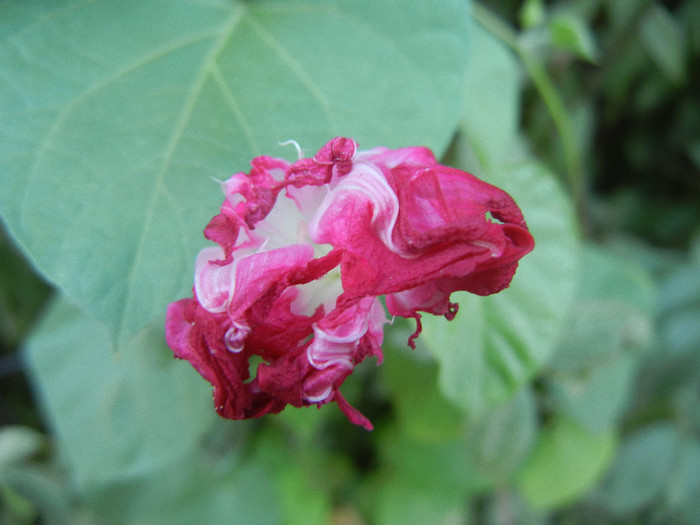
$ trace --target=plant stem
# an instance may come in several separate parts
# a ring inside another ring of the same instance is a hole
[[[472,14],[475,21],[515,52],[522,62],[535,87],[542,99],[553,121],[562,142],[566,167],[566,178],[580,215],[583,208],[585,194],[583,165],[581,152],[577,142],[572,121],[569,116],[562,98],[550,78],[542,61],[521,44],[515,31],[487,9],[478,3],[472,3]]]

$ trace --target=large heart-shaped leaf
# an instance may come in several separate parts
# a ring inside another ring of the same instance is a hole
[[[4,168],[0,210],[13,235],[39,269],[78,304],[107,325],[114,336],[124,341],[163,311],[168,302],[188,293],[194,256],[203,243],[201,230],[218,208],[221,193],[210,177],[221,179],[246,168],[251,157],[258,154],[289,155],[277,142],[293,138],[310,152],[335,135],[352,135],[363,147],[423,144],[442,152],[456,127],[466,60],[467,6],[463,0],[406,0],[398,7],[372,1],[210,1],[120,0],[45,0],[33,2],[3,2],[0,28],[0,162]]]

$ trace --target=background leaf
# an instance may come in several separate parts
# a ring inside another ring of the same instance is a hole
[[[41,271],[79,305],[104,323],[123,342],[163,311],[168,302],[189,293],[194,256],[203,243],[201,231],[220,204],[221,194],[209,177],[222,178],[245,168],[255,154],[293,155],[276,144],[293,137],[310,153],[336,134],[354,136],[363,147],[425,145],[443,152],[457,122],[466,56],[467,4],[458,0],[404,2],[400,10],[375,2],[224,1],[197,2],[44,0],[26,8],[13,2],[3,16],[0,46],[0,120],[0,161],[7,168],[0,197],[0,210],[13,235]]]
[[[546,170],[534,164],[514,164],[502,172],[492,172],[484,180],[506,188],[521,206],[535,240],[535,250],[522,260],[510,288],[491,297],[477,297],[464,293],[453,294],[453,299],[460,304],[459,315],[448,324],[442,317],[424,316],[424,331],[419,340],[434,354],[440,365],[440,384],[445,396],[470,414],[480,415],[493,406],[504,401],[545,363],[553,351],[564,319],[571,304],[576,276],[576,258],[577,242],[569,204]]]
[[[155,469],[186,451],[199,441],[215,420],[211,407],[211,388],[181,362],[175,361],[159,335],[158,327],[144,332],[127,348],[113,350],[108,333],[103,326],[64,300],[57,300],[28,342],[27,351],[35,381],[48,412],[52,426],[66,446],[65,452],[81,484],[87,487],[94,487],[117,476],[134,475]]]
[[[613,466],[600,490],[600,500],[616,515],[624,515],[639,509],[661,495],[665,488],[668,478],[673,471],[679,457],[681,446],[680,437],[676,429],[667,424],[658,424],[644,428],[631,435],[622,446]]]
[[[520,474],[518,481],[521,490],[534,507],[549,509],[559,507],[574,500],[584,494],[602,474],[613,456],[616,440],[612,431],[597,435],[564,418],[558,418],[541,432],[539,443],[528,463]]]
[[[503,402],[541,367],[553,351],[563,320],[572,302],[577,275],[577,235],[575,221],[569,201],[555,182],[550,172],[530,158],[521,145],[517,130],[519,87],[519,71],[516,63],[506,48],[482,29],[473,28],[474,56],[469,65],[467,90],[461,137],[452,147],[447,162],[473,173],[483,179],[508,191],[520,206],[535,240],[535,249],[522,260],[509,289],[489,297],[478,297],[465,293],[453,294],[453,299],[461,304],[457,318],[448,323],[441,317],[423,316],[424,331],[418,341],[432,352],[440,365],[440,385],[444,395],[470,415],[478,416],[494,405]]]
[[[383,462],[382,468],[373,473],[372,483],[366,487],[367,505],[378,523],[423,523],[431,515],[440,523],[463,523],[464,501],[466,496],[485,489],[489,483],[471,459],[466,444],[461,439],[449,439],[436,444],[417,439],[397,429],[392,429],[380,438],[379,449]]]
[[[211,388],[185,363],[174,359],[162,340],[160,324],[141,332],[127,347],[113,351],[108,331],[101,324],[66,301],[59,299],[54,303],[28,343],[27,350],[35,382],[63,455],[80,491],[98,513],[112,522],[162,524],[203,520],[208,523],[230,523],[230,512],[236,511],[236,524],[264,522],[277,512],[274,502],[267,495],[271,490],[267,474],[257,466],[248,465],[237,449],[244,439],[234,432],[243,426],[223,425],[212,409]],[[209,430],[228,442],[221,448],[208,441]]]
[[[428,523],[457,524],[466,522],[466,511],[461,501],[450,494],[441,493],[437,491],[427,491],[423,488],[416,488],[398,476],[392,479],[384,481],[376,495],[373,512],[375,518],[373,522],[379,525],[393,525],[399,523]]]
[[[45,440],[43,435],[32,428],[20,426],[5,426],[0,429],[0,469],[22,462],[38,452],[45,444]]]
[[[544,380],[550,391],[552,407],[595,433],[601,433],[613,427],[626,409],[633,394],[633,384],[639,365],[640,358],[652,349],[654,328],[652,316],[656,295],[650,276],[633,262],[587,244],[582,251],[582,268],[576,302],[567,321],[567,329],[560,339],[556,352],[548,364],[550,374]]]
[[[700,2],[647,0],[471,2],[473,18],[508,48],[477,31],[469,43],[468,0],[385,2],[323,0],[0,0],[0,212],[4,226],[30,257],[31,265],[0,241],[0,423],[39,429],[40,440],[20,436],[0,444],[0,522],[11,524],[152,525],[186,523],[521,523],[525,525],[611,523],[697,523],[700,515],[700,281],[699,102],[695,66],[700,52]],[[433,318],[436,345],[423,334],[417,352],[405,347],[412,322],[386,327],[384,365],[363,364],[342,386],[347,399],[375,423],[374,433],[352,426],[336,407],[296,409],[248,422],[218,421],[211,408],[210,388],[186,362],[174,364],[162,340],[162,309],[167,301],[190,292],[193,253],[204,244],[200,231],[222,199],[213,181],[245,167],[254,153],[294,156],[293,148],[276,149],[277,140],[296,137],[309,152],[336,130],[355,130],[364,147],[415,136],[441,153],[453,132],[458,134],[446,161],[505,186],[522,205],[538,240],[502,301],[466,298],[456,324]],[[54,305],[29,347],[28,360],[17,349],[47,295],[31,264],[50,276],[76,305]],[[579,249],[568,202],[543,166],[566,173],[587,242]],[[600,50],[594,66],[578,59],[587,38]],[[109,331],[82,311],[87,307],[122,335],[113,350]],[[39,395],[31,396],[24,371],[27,360]],[[119,296],[125,283],[132,287],[133,304]],[[562,24],[559,42],[552,41],[552,25]],[[151,223],[142,211],[153,202]]]
[[[697,495],[700,490],[700,444],[699,440],[690,441],[686,440],[682,445],[674,473],[670,477],[667,492],[668,503],[671,508],[678,509],[688,523],[691,523],[698,518],[698,513],[700,506]]]
[[[518,13],[521,26],[525,29],[530,29],[539,25],[544,21],[546,14],[543,0],[525,0],[520,8]]]
[[[447,162],[466,170],[509,192],[521,208],[535,240],[535,249],[521,261],[510,288],[491,297],[477,297],[464,293],[454,294],[452,298],[460,303],[460,311],[455,320],[449,323],[439,317],[423,316],[424,333],[419,340],[434,354],[440,365],[440,385],[445,396],[469,414],[477,416],[506,399],[542,365],[553,351],[562,321],[572,301],[576,275],[577,236],[575,222],[569,202],[546,169],[530,158],[522,146],[517,131],[520,72],[514,59],[505,47],[482,29],[473,28],[474,57],[469,63],[467,89],[461,136],[450,151]]]
[[[395,402],[396,415],[404,433],[418,440],[429,443],[438,443],[457,438],[463,434],[466,423],[464,413],[443,395],[437,384],[437,365],[426,352],[417,351],[414,356],[409,353],[406,343],[412,331],[407,327],[408,323],[397,320],[388,333],[390,338],[384,345],[385,360],[379,371]]]
[[[467,446],[480,469],[493,481],[495,486],[504,486],[509,477],[514,474],[529,455],[536,441],[538,431],[535,398],[531,389],[526,387],[517,392],[509,401],[489,411],[489,417],[483,417],[471,427],[467,440]]]
[[[573,53],[585,60],[594,63],[597,61],[598,50],[593,36],[589,28],[581,18],[572,13],[563,12],[554,16],[549,22],[549,31],[552,45],[556,47]]]
[[[656,64],[673,82],[681,82],[685,76],[685,44],[682,26],[664,6],[657,2],[655,2],[646,12],[640,23],[640,34],[642,42]]]

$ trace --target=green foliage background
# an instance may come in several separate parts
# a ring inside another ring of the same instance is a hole
[[[182,524],[393,524],[700,523],[700,100],[700,4],[694,1],[583,0],[527,1],[404,0],[400,2],[286,0],[128,1],[0,0],[0,211],[4,226],[0,264],[0,375],[0,523]],[[174,361],[162,338],[166,303],[190,294],[194,256],[206,244],[200,232],[222,200],[215,180],[245,169],[253,155],[294,156],[277,143],[294,138],[310,153],[336,134],[355,137],[362,147],[427,145],[445,161],[506,189],[521,206],[536,241],[508,290],[487,298],[455,294],[461,309],[455,321],[426,316],[416,351],[405,346],[412,327],[400,320],[387,328],[384,365],[359,367],[344,385],[344,394],[375,422],[373,434],[350,425],[335,408],[290,410],[257,421],[221,421],[212,409],[210,388],[187,363]]]

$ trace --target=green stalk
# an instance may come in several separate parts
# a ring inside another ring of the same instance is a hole
[[[574,199],[580,212],[583,208],[585,194],[582,155],[576,139],[572,122],[569,116],[562,98],[549,76],[543,63],[532,53],[521,45],[516,32],[509,26],[483,6],[477,3],[472,3],[472,14],[475,21],[515,52],[522,62],[536,89],[543,101],[552,119],[563,146],[566,169],[566,178]]]

